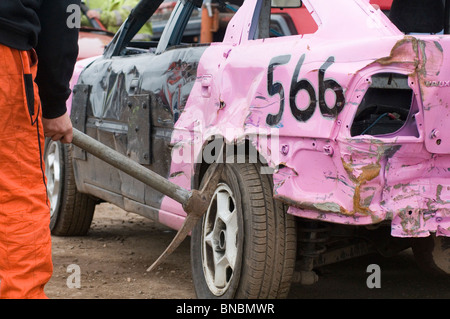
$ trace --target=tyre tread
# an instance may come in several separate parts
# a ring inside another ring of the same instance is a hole
[[[78,192],[75,181],[72,163],[72,145],[65,145],[61,148],[63,149],[64,171],[64,180],[62,194],[62,201],[60,209],[57,213],[57,220],[52,229],[52,234],[59,236],[81,236],[86,235],[90,227],[93,217],[97,200],[86,194]]]

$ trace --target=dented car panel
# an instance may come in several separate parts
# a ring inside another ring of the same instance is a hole
[[[318,31],[312,35],[264,39],[248,39],[250,18],[258,1],[246,1],[234,18],[237,22],[234,29],[229,28],[223,44],[208,48],[200,61],[197,80],[184,113],[176,124],[177,128],[200,126],[204,144],[211,135],[220,134],[231,144],[248,137],[275,170],[273,177],[275,196],[290,206],[288,213],[298,216],[345,224],[366,225],[392,219],[392,236],[415,237],[428,236],[430,232],[448,236],[450,228],[447,195],[449,189],[446,147],[432,136],[436,131],[443,132],[444,118],[437,113],[445,112],[447,103],[443,94],[437,91],[443,87],[448,72],[442,68],[447,39],[437,36],[404,36],[387,18],[364,1],[337,2],[355,19],[347,23],[332,17],[334,11],[327,1],[303,1],[317,19]],[[371,85],[373,76],[383,73],[401,75],[411,94],[406,117],[397,131],[373,136],[366,134],[351,136],[351,128],[358,108]],[[205,77],[211,77],[212,96],[206,99],[200,95]],[[172,162],[173,170],[183,171],[187,177],[193,169],[183,169]],[[189,187],[189,178],[172,180]],[[277,135],[277,145],[271,149],[269,139]],[[189,147],[197,141],[182,142]],[[343,39],[354,39],[347,44],[342,43]]]
[[[205,48],[201,47],[171,50],[159,55],[152,53],[142,54],[132,59],[122,59],[120,65],[113,61],[118,57],[97,59],[85,69],[76,88],[85,85],[91,88],[88,100],[89,104],[85,132],[95,137],[100,141],[164,176],[168,177],[170,164],[170,138],[174,123],[183,110],[195,79],[198,61]],[[76,169],[84,173],[76,175],[81,179],[79,184],[84,192],[98,194],[102,199],[106,196],[108,200],[120,206],[135,210],[144,205],[148,207],[159,207],[163,196],[124,173],[93,157],[87,161],[81,160],[76,161]],[[152,210],[140,208],[144,215],[157,219],[156,213]],[[76,122],[74,126],[84,130]],[[102,184],[102,190],[97,186]]]
[[[313,34],[270,37],[257,26],[266,1],[246,0],[229,23],[223,41],[204,45],[190,45],[149,52],[130,57],[101,57],[84,70],[78,83],[90,87],[85,132],[187,189],[198,187],[198,176],[209,142],[219,136],[231,145],[249,142],[272,170],[274,197],[289,205],[288,214],[340,224],[365,225],[391,222],[391,235],[397,237],[423,237],[433,233],[439,236],[450,236],[450,141],[444,128],[449,115],[447,93],[450,77],[448,68],[450,40],[444,35],[403,35],[381,11],[374,9],[366,0],[304,0],[303,4],[315,20],[319,29]],[[75,162],[78,189],[147,216],[176,229],[180,228],[185,215],[181,205],[93,158],[79,156]],[[337,19],[340,9],[353,20]]]
[[[313,193],[330,185],[325,194],[314,201],[299,198],[296,207],[308,206],[315,209],[309,212],[296,208],[291,208],[291,212],[297,215],[310,218],[316,218],[333,222],[356,224],[370,224],[392,219],[392,235],[400,237],[417,237],[428,236],[431,232],[445,236],[449,235],[448,201],[440,199],[442,191],[448,189],[448,171],[445,162],[448,158],[445,148],[435,135],[436,127],[444,121],[436,112],[433,116],[426,105],[434,105],[435,110],[441,107],[444,117],[447,103],[430,83],[436,78],[441,79],[447,77],[449,72],[442,68],[443,54],[442,45],[447,45],[443,38],[427,36],[424,40],[411,37],[405,37],[397,41],[388,56],[377,59],[358,73],[373,74],[387,71],[406,75],[405,80],[412,91],[412,99],[407,119],[396,132],[371,136],[350,136],[348,128],[355,117],[355,109],[349,107],[341,113],[340,129],[335,142],[331,145],[338,160],[325,166],[323,183]],[[361,105],[361,96],[366,92],[373,77],[363,76],[360,82],[349,95],[348,105]],[[338,189],[334,189],[331,181],[337,181]],[[299,178],[299,183],[309,183]],[[333,167],[340,167],[336,172]],[[337,190],[338,194],[332,199]]]

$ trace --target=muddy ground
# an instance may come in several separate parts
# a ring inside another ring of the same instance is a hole
[[[103,203],[97,206],[92,226],[87,236],[79,237],[53,237],[53,252],[54,274],[46,288],[47,297],[54,299],[192,299],[196,298],[193,287],[190,265],[189,237],[182,244],[157,270],[149,273],[145,270],[156,260],[175,235],[175,231],[138,215],[126,212],[110,204]],[[426,274],[417,267],[411,251],[407,250],[394,257],[386,258],[376,255],[369,255],[320,268],[320,281],[312,286],[292,285],[288,299],[356,298],[371,299],[425,298],[432,299],[450,299],[450,278],[437,278]],[[381,273],[381,288],[368,288],[367,280],[371,273],[367,273],[367,267],[372,264],[380,265]],[[73,264],[80,269],[80,288],[74,287]]]
[[[161,267],[150,273],[146,270],[159,256],[175,235],[174,231],[148,219],[135,214],[126,212],[110,204],[103,203],[97,206],[91,228],[87,236],[79,237],[52,237],[53,245],[53,252],[54,274],[46,288],[46,292],[49,298],[106,299],[128,299],[161,298],[170,299],[174,298],[187,299],[195,298],[190,270],[189,253],[189,239],[185,240],[182,244]],[[74,265],[79,266],[81,276],[80,281],[80,288],[76,287],[76,282],[74,278],[75,270]]]

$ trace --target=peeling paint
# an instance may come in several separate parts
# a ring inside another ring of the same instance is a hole
[[[367,206],[362,205],[361,201],[361,197],[360,190],[363,185],[369,181],[370,181],[379,175],[381,166],[378,163],[374,164],[369,164],[361,168],[361,172],[358,177],[355,177],[353,167],[352,165],[343,161],[343,165],[345,170],[347,171],[350,178],[355,184],[355,189],[353,199],[353,210],[349,211],[341,207],[341,213],[345,215],[353,215],[357,212],[367,216],[373,214]]]
[[[133,94],[148,94],[153,107],[152,122],[159,132],[153,134],[156,149],[160,148],[151,167],[181,186],[189,189],[194,186],[205,147],[216,136],[231,144],[249,142],[273,171],[274,197],[289,205],[288,213],[301,217],[351,225],[369,225],[387,221],[391,222],[393,237],[421,237],[433,232],[440,235],[450,236],[450,134],[447,129],[450,118],[450,81],[450,40],[448,36],[430,35],[404,35],[382,14],[372,8],[368,1],[354,0],[303,0],[304,4],[317,20],[318,29],[314,34],[260,39],[251,25],[260,0],[246,0],[228,25],[223,42],[199,46],[192,45],[165,51],[158,55],[144,56],[113,66],[110,59],[101,59],[88,68],[80,81],[94,86],[96,93],[89,98],[93,113],[88,126],[91,133],[122,149],[126,139],[118,128],[113,136],[110,129],[90,125],[93,119],[121,121],[126,92],[133,76],[140,75],[139,90]],[[389,95],[390,90],[398,90],[400,98],[392,103],[403,104],[407,98],[406,113],[402,119],[399,110],[394,109],[366,116],[371,124],[385,120],[388,125],[401,123],[400,128],[384,133],[364,133],[352,135],[351,130],[360,107],[370,94],[376,96]],[[146,189],[144,201],[159,211],[160,220],[171,226],[181,225],[182,208],[169,199],[156,196]],[[398,75],[404,86],[374,87],[379,74]],[[337,19],[341,10],[353,19]],[[177,162],[174,156],[182,153],[185,160]],[[93,164],[91,174],[97,173]],[[114,97],[116,102],[107,104]]]

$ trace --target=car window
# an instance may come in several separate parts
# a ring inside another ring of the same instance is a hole
[[[302,35],[307,34],[311,34],[315,33],[318,29],[317,24],[310,13],[305,6],[298,8],[286,8],[282,9],[278,8],[271,8],[271,29],[275,29],[271,32],[271,36],[275,36],[273,31],[281,31],[277,36],[289,35],[293,35],[297,34]],[[279,21],[280,17],[282,20],[280,26],[288,28],[288,29],[277,30],[277,25],[274,21]]]
[[[262,7],[258,23],[258,32],[254,33],[254,38],[280,37],[284,36],[313,34],[318,30],[318,26],[305,4],[297,8],[269,8],[270,14],[264,13],[269,10]],[[264,30],[266,23],[261,21],[270,17],[269,30]]]
[[[177,1],[169,1],[165,0],[163,3],[151,18],[150,21],[152,24],[153,31],[152,40],[159,41],[161,37],[163,31],[170,17],[176,6]],[[191,15],[185,29],[183,30],[183,34],[181,39],[181,43],[198,43],[200,39],[201,17],[201,9],[197,8],[193,8]]]
[[[436,34],[443,33],[445,16],[444,4],[442,0],[429,0],[425,1],[421,0],[394,0],[388,14],[389,19],[397,26],[399,30],[406,34]]]
[[[228,2],[220,1],[209,3],[205,2],[202,8],[194,8],[186,25],[185,29],[182,30],[182,34],[180,42],[175,44],[205,44],[215,42],[222,42],[227,28],[228,24],[242,4],[243,0],[233,0]],[[318,26],[305,6],[298,8],[272,8],[270,16],[270,37],[275,37],[300,34],[311,34],[318,30]],[[176,1],[165,1],[151,19],[153,27],[153,40],[160,40],[164,29],[166,27],[169,17],[177,7]]]
[[[198,16],[198,8],[193,2],[189,1],[184,2],[180,1],[175,4],[168,21],[164,25],[155,53],[160,53],[169,48],[185,43],[184,41],[188,41],[187,43],[193,43],[189,41],[192,41],[196,40],[196,31],[192,32],[194,30],[198,30],[198,25],[196,28],[194,25],[199,23]]]

